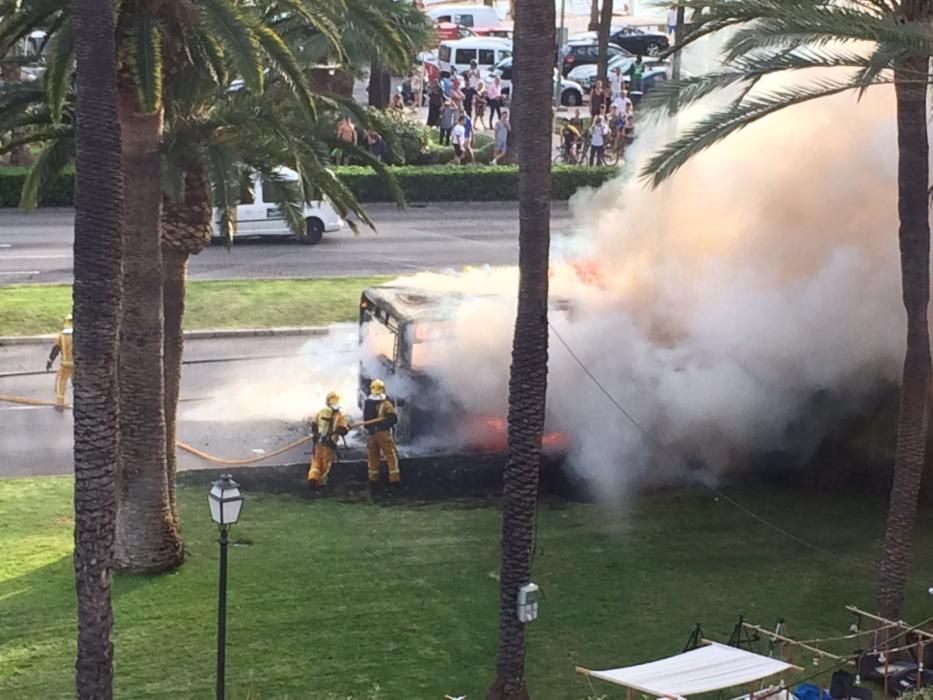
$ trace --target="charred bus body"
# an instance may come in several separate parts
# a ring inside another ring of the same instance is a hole
[[[358,402],[362,408],[372,379],[381,378],[387,382],[389,395],[397,403],[399,416],[395,438],[401,443],[415,443],[447,435],[462,448],[486,452],[504,452],[507,445],[507,433],[505,416],[470,412],[445,390],[427,360],[442,342],[453,338],[456,313],[469,298],[458,292],[438,292],[390,284],[367,289],[362,293],[359,312],[359,345],[369,351],[360,364]],[[566,449],[566,437],[559,433],[547,433],[544,440],[544,447],[556,451]],[[470,300],[497,297],[479,294],[469,296]],[[566,305],[557,305],[558,309],[566,310]]]

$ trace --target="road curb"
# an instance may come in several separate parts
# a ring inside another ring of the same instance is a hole
[[[188,340],[222,339],[256,337],[320,336],[325,336],[335,329],[349,324],[336,324],[332,326],[291,327],[282,327],[262,329],[225,329],[186,331],[183,337]],[[29,345],[45,345],[54,342],[56,335],[52,334],[45,335],[19,336],[0,336],[0,347],[6,346]]]

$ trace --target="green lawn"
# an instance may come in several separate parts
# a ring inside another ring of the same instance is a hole
[[[185,329],[256,328],[323,325],[356,319],[360,292],[365,288],[389,279],[384,277],[347,277],[309,280],[194,281],[189,284]],[[51,333],[59,330],[62,317],[71,309],[71,287],[67,285],[15,285],[0,288],[0,335],[26,335]]]
[[[231,550],[228,669],[231,698],[362,698],[434,700],[448,693],[479,699],[491,677],[497,629],[498,510],[482,503],[364,505],[330,500],[311,501],[251,493],[233,539],[245,543]],[[596,668],[641,661],[680,651],[694,623],[702,621],[706,637],[725,640],[738,613],[770,627],[782,615],[795,635],[843,634],[852,620],[842,609],[847,602],[872,607],[874,569],[861,570],[847,558],[873,559],[884,514],[882,501],[844,496],[813,497],[762,487],[756,496],[748,491],[732,494],[768,518],[837,552],[844,562],[804,549],[753,521],[729,505],[699,493],[667,493],[632,501],[618,511],[593,505],[545,506],[540,516],[535,578],[545,593],[540,619],[529,628],[528,673],[534,699],[587,699],[589,688],[572,670],[578,664]],[[0,480],[0,697],[45,700],[71,696],[74,629],[69,479]],[[203,490],[184,487],[179,492],[188,552],[188,562],[175,574],[146,578],[119,577],[115,580],[117,697],[129,698],[211,698],[214,671],[216,543]],[[928,516],[922,520],[906,618],[927,617],[933,605],[925,592],[933,576],[933,526]],[[596,683],[596,690],[607,698],[625,697],[612,686]]]

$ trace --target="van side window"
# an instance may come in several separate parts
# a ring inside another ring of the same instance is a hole
[[[474,19],[473,15],[467,14],[464,14],[456,16],[456,23],[462,26],[469,27],[474,27]]]
[[[241,182],[241,187],[240,192],[239,203],[245,205],[251,205],[255,203],[255,194],[252,180],[245,178]]]
[[[446,62],[450,62],[451,54],[451,48],[445,45],[441,45],[439,49],[438,55],[440,60]]]
[[[450,15],[444,15],[437,17],[435,21],[438,23],[451,23],[452,21],[452,16]]]
[[[479,52],[478,65],[492,65],[496,63],[495,56],[495,49],[480,49]]]
[[[469,64],[471,61],[476,60],[476,49],[456,49],[456,57],[454,63],[459,64]]]

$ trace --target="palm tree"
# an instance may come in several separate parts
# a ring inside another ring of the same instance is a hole
[[[123,196],[112,5],[108,0],[75,0],[75,19],[72,34],[78,69],[77,132],[74,268],[75,363],[74,396],[75,545],[74,558],[78,624],[76,671],[77,697],[87,700],[109,700],[112,696],[113,659],[111,582],[114,556],[115,482],[119,435],[116,362],[121,293],[122,214]]]
[[[369,68],[370,105],[382,108],[388,105],[390,96],[389,71],[401,74],[410,69],[417,53],[429,45],[434,35],[432,24],[423,11],[407,0],[347,0],[345,7],[339,12],[337,24],[338,39],[336,43],[322,33],[310,33],[299,25],[296,30],[282,28],[283,34],[309,68],[314,78],[314,85],[322,92],[334,92],[333,87],[340,84],[344,89],[338,93],[347,98],[352,96],[352,78],[363,77],[365,68]]]
[[[931,364],[927,312],[930,291],[929,162],[927,89],[930,82],[929,63],[933,50],[929,29],[933,13],[933,0],[869,0],[843,4],[825,0],[723,0],[717,4],[689,1],[680,4],[695,10],[697,20],[681,45],[726,28],[733,32],[724,45],[724,67],[710,74],[673,82],[650,95],[645,106],[674,113],[708,95],[727,88],[738,88],[737,96],[727,107],[713,111],[656,154],[643,171],[655,186],[667,178],[695,154],[741,128],[787,107],[837,94],[893,84],[897,107],[899,240],[903,297],[907,320],[907,344],[903,370],[893,479],[881,561],[878,604],[882,615],[897,620],[903,603],[919,492],[924,468],[931,378]],[[834,69],[836,77],[765,91],[755,89],[759,79],[773,74],[790,75],[809,68]]]
[[[245,91],[218,90],[199,68],[191,65],[180,73],[166,99],[167,129],[163,147],[163,216],[162,221],[165,401],[167,470],[170,501],[174,507],[176,417],[183,355],[183,330],[188,260],[209,246],[213,232],[213,206],[218,207],[220,231],[230,244],[236,231],[235,209],[253,174],[262,174],[264,191],[275,192],[290,226],[299,237],[305,234],[304,203],[326,195],[342,217],[352,212],[362,222],[373,225],[352,194],[328,169],[326,158],[336,144],[317,137],[316,123],[295,112],[289,86],[275,83],[261,97]],[[383,166],[359,149],[354,155],[374,165],[388,179],[398,201],[402,200],[399,188]],[[315,97],[315,114],[323,114],[340,106],[336,102]],[[296,183],[282,178],[279,168],[287,165],[301,176]]]
[[[598,69],[597,73],[598,79],[605,82],[608,76],[608,45],[613,13],[613,0],[603,0],[602,4],[600,20],[598,32]]]
[[[127,208],[124,224],[124,308],[119,358],[121,439],[121,455],[118,483],[116,561],[119,568],[142,573],[172,569],[183,560],[183,549],[168,483],[163,371],[163,296],[150,293],[162,283],[160,232],[162,197],[160,159],[163,119],[163,75],[173,78],[188,62],[202,66],[224,87],[232,66],[250,90],[262,91],[266,66],[287,79],[297,98],[311,111],[311,95],[301,68],[282,38],[263,19],[274,15],[298,18],[306,27],[334,37],[331,12],[310,13],[303,4],[294,0],[277,0],[273,6],[239,5],[233,0],[206,0],[200,4],[148,2],[120,3],[116,20],[118,55],[118,85]],[[63,0],[44,3],[13,5],[0,30],[0,55],[4,55],[35,27],[48,27],[51,40],[44,84],[52,120],[62,120],[74,66],[70,4]],[[36,183],[62,162],[65,146],[59,139],[38,159]]]
[[[486,695],[493,700],[529,698],[524,676],[525,630],[515,613],[518,589],[529,581],[531,565],[546,398],[548,351],[548,293],[549,227],[551,184],[550,170],[553,61],[555,38],[555,6],[552,0],[527,0],[516,4],[514,69],[516,90],[513,106],[515,121],[522,126],[515,134],[521,155],[519,167],[520,238],[518,307],[514,335],[509,390],[508,436],[509,452],[504,474],[501,575],[500,580],[500,631],[495,680]]]

